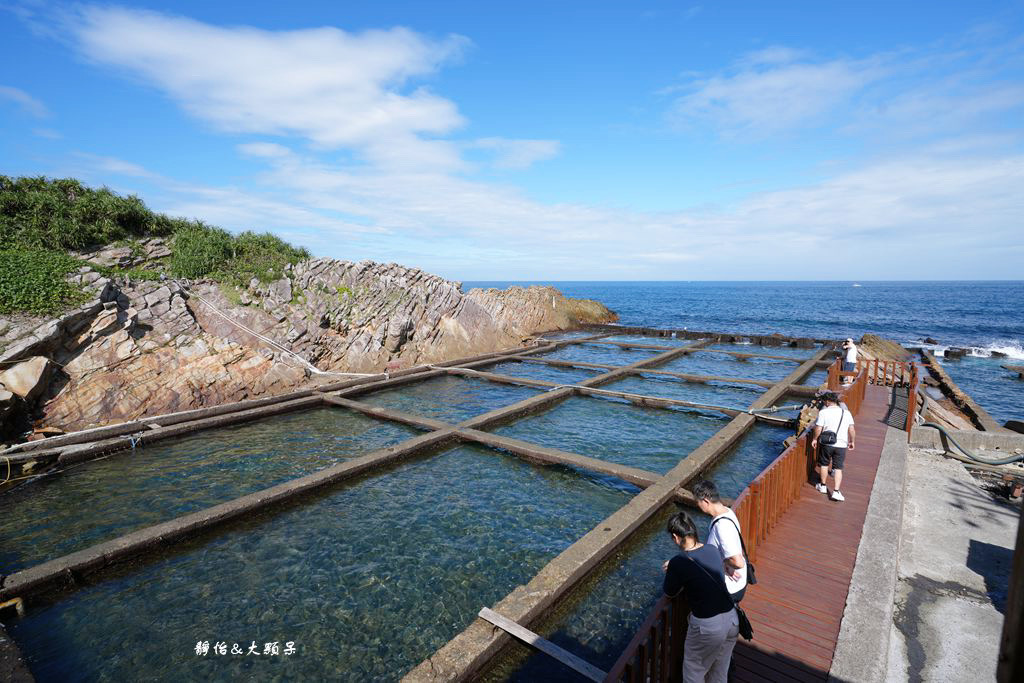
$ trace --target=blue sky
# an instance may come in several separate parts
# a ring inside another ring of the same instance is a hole
[[[89,184],[141,196],[151,208],[236,230],[269,230],[322,256],[397,262],[460,280],[1020,279],[1024,247],[1024,2],[691,3],[681,2],[196,2],[108,4],[0,1],[0,174],[78,177]]]

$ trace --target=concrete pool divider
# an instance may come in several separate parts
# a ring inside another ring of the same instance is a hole
[[[94,428],[14,445],[0,452],[0,457],[14,467],[77,463],[117,451],[130,449],[141,443],[148,443],[205,429],[230,425],[315,406],[317,400],[307,401],[325,391],[365,388],[360,391],[369,391],[427,378],[440,373],[431,371],[424,365],[401,370],[327,384],[268,397],[240,401],[204,408],[148,417],[105,427]],[[468,365],[494,358],[507,358],[555,350],[575,340],[557,340],[531,348],[515,348],[444,362],[436,365]]]
[[[458,439],[453,429],[441,429],[414,437],[394,446],[376,450],[362,456],[239,498],[138,530],[0,578],[0,601],[16,597],[29,598],[43,591],[64,589],[73,586],[106,568],[152,551],[166,548],[173,543],[244,518],[273,506],[296,502],[299,497],[319,491],[330,485],[356,477]]]
[[[430,429],[451,428],[459,439],[467,443],[477,443],[518,456],[534,464],[571,466],[613,476],[642,489],[654,484],[662,475],[647,470],[619,464],[492,433],[469,428],[462,428],[436,420],[331,395],[324,395],[324,400],[328,403],[356,411],[372,417],[381,418],[415,427]],[[683,488],[677,492],[676,499],[680,502],[694,507],[696,502],[691,493]]]
[[[767,388],[774,387],[777,383],[770,380],[759,380],[755,379],[705,375],[648,369],[630,370],[631,374],[645,375],[668,376],[696,383],[721,382],[744,384],[749,384]],[[621,366],[587,362],[554,360],[550,359],[513,357],[508,360],[530,364],[546,364],[550,366],[602,370],[612,370]],[[789,359],[795,362],[799,363],[808,359]],[[807,389],[805,386],[800,389]]]
[[[519,586],[490,609],[527,628],[555,607],[556,603],[604,560],[641,525],[676,497],[683,487],[727,453],[756,421],[752,415],[742,414],[737,416],[672,469],[552,560],[525,585]],[[402,680],[408,683],[473,680],[512,639],[506,632],[497,630],[485,620],[477,618],[468,627],[408,673]],[[766,408],[785,395],[790,385],[812,370],[828,350],[822,349],[751,404],[751,408]],[[484,420],[482,415],[473,427],[485,427],[501,418],[497,415]],[[603,375],[590,381],[611,381]]]
[[[989,432],[1008,432],[983,408],[956,384],[931,351],[923,348],[919,350],[925,366],[930,374],[939,382],[942,392],[959,408],[964,412],[979,429]]]
[[[43,591],[65,587],[97,574],[105,568],[233,522],[255,511],[296,502],[302,496],[323,490],[328,486],[459,440],[484,442],[473,430],[562,400],[576,393],[571,389],[558,389],[470,419],[452,428],[438,421],[375,407],[367,407],[382,418],[434,430],[401,443],[237,499],[151,526],[0,578],[0,599],[31,596]],[[239,415],[226,414],[213,416],[210,422],[195,420],[173,427],[155,426],[148,434],[165,438],[188,432],[264,416],[279,406],[268,405],[239,411]],[[337,392],[357,394],[424,379],[435,374],[421,366],[401,371],[401,376],[379,381],[356,380],[321,386],[320,391],[332,385]],[[442,365],[487,365],[512,357],[543,352],[582,341],[578,338],[558,341],[530,349],[517,349],[446,362]],[[636,362],[589,380],[582,384],[595,385],[628,375],[635,368],[666,362],[707,342],[702,341]],[[329,397],[312,388],[297,399],[277,397],[287,410],[319,404],[346,405],[343,396]],[[615,466],[618,473],[633,477],[640,484],[648,484],[648,476],[657,482],[657,475]],[[671,495],[686,501],[686,491],[674,490]],[[98,447],[87,442],[82,450]],[[740,436],[748,424],[726,446]],[[123,439],[113,439],[123,446]],[[101,444],[112,449],[114,444]],[[587,464],[581,460],[573,464]]]
[[[799,363],[806,359],[759,353],[743,352],[720,349],[699,349],[700,352],[707,353],[718,353],[731,356],[742,359],[756,358],[760,358]],[[582,343],[592,344],[613,345],[626,350],[637,349],[660,350],[670,350],[678,347],[659,345],[653,345],[624,342],[601,340],[590,340]]]
[[[188,537],[234,521],[246,514],[290,501],[313,491],[391,464],[399,460],[459,439],[455,429],[443,422],[364,404],[357,404],[364,413],[433,431],[337,465],[230,501],[139,530],[0,578],[0,601],[12,597],[28,597],[41,591],[71,584],[104,568]],[[328,396],[317,390],[301,392],[311,394],[294,400],[169,427],[157,427],[146,433],[147,441],[258,418],[284,411],[319,405],[341,405],[356,404],[338,396]],[[425,365],[402,372],[402,376],[381,381],[343,382],[330,385],[339,393],[363,393],[445,374],[445,370],[430,371]],[[75,450],[65,455],[73,462],[80,453],[82,459],[98,456],[99,452],[124,448],[122,437],[100,442],[69,446]],[[493,357],[506,357],[510,352],[503,351],[447,362],[464,366],[492,362]],[[518,351],[518,353],[538,353],[558,348],[560,341],[556,343]]]
[[[816,345],[834,344],[835,340],[809,337],[794,337],[776,334],[764,335],[740,334],[730,334],[712,331],[702,331],[683,329],[668,329],[639,326],[627,326],[605,323],[588,323],[580,327],[581,330],[597,332],[607,332],[614,335],[632,335],[686,339],[707,339],[712,343],[746,343],[763,346],[794,346],[800,348],[812,348]]]

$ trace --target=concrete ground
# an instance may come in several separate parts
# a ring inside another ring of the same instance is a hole
[[[957,462],[924,450],[908,449],[898,560],[886,679],[892,681],[995,681],[997,658],[1021,505],[991,495]]]

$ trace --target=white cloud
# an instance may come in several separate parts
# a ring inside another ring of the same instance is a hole
[[[276,143],[261,142],[238,144],[237,149],[245,156],[270,159],[287,157],[292,154],[291,150],[287,147]]]
[[[349,33],[333,27],[277,32],[245,27],[218,27],[185,18],[126,8],[88,6],[71,27],[82,53],[93,61],[123,69],[170,96],[194,116],[230,133],[299,135],[324,148],[373,146],[374,157],[388,158],[385,140],[396,138],[406,143],[420,135],[449,133],[464,123],[454,104],[422,87],[408,88],[410,79],[432,75],[441,65],[458,57],[469,41],[456,35],[434,41],[403,28]],[[442,163],[449,161],[442,149]]]
[[[801,126],[813,124],[867,85],[884,74],[877,59],[859,61],[842,59],[818,63],[797,62],[800,52],[776,47],[748,55],[740,60],[737,67],[728,72],[696,80],[688,85],[689,92],[674,101],[669,118],[677,125],[707,124],[731,135],[741,134],[759,137]]]
[[[991,37],[983,43],[944,45],[877,53],[860,58],[821,59],[806,51],[777,45],[740,56],[731,66],[711,74],[685,73],[682,81],[659,91],[674,97],[667,113],[670,122],[682,128],[707,127],[727,137],[757,141],[776,134],[817,128],[871,138],[923,138],[967,132],[1024,107],[1024,87],[1020,86],[1019,70],[1024,58],[1024,42],[993,42]]]
[[[954,90],[942,101],[942,86],[907,88],[888,100],[891,120],[911,119],[939,106],[955,110],[958,98],[978,96],[960,120],[944,125],[944,144],[881,155],[872,162],[836,164],[826,179],[783,190],[753,194],[730,206],[655,213],[533,201],[516,187],[475,181],[462,151],[481,150],[499,167],[523,168],[561,152],[558,141],[486,137],[460,143],[449,138],[463,122],[453,102],[409,83],[434,73],[466,44],[464,39],[430,40],[402,28],[353,34],[330,28],[284,32],[214,27],[187,19],[125,9],[90,8],[75,30],[82,51],[95,61],[121,68],[164,92],[194,116],[227,132],[257,136],[235,146],[260,169],[253,187],[205,187],[175,182],[120,160],[95,159],[98,169],[151,181],[165,192],[155,208],[236,229],[274,230],[331,257],[393,259],[454,277],[551,277],[585,279],[607,274],[629,279],[864,277],[929,277],[933,268],[908,256],[927,253],[939,242],[966,262],[996,244],[1019,249],[1019,216],[1024,214],[1024,156],[996,143],[972,144],[961,136],[966,120],[1018,106],[1019,92],[986,84]],[[888,56],[813,62],[809,56],[782,46],[747,55],[723,73],[700,76],[675,104],[680,121],[710,125],[727,133],[762,135],[815,123],[834,110],[856,107],[866,121],[875,100],[864,96],[898,71]],[[839,244],[845,258],[834,258]]]
[[[0,100],[6,100],[12,102],[20,107],[24,111],[34,117],[39,118],[46,118],[50,116],[50,113],[46,106],[39,100],[22,90],[14,87],[0,85]]]
[[[495,153],[494,165],[499,168],[515,169],[519,170],[527,168],[537,162],[555,157],[560,151],[560,143],[555,140],[516,140],[497,137],[488,137],[473,141],[469,146],[476,148],[489,150]]]

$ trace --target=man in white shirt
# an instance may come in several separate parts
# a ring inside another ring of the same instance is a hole
[[[830,466],[833,472],[835,486],[830,496],[833,501],[842,502],[844,497],[840,490],[844,463],[846,452],[854,450],[855,444],[855,431],[852,413],[840,406],[838,394],[830,391],[821,396],[826,404],[819,411],[812,434],[811,448],[817,449],[817,463],[821,482],[815,486],[819,492],[828,494],[827,482]],[[835,440],[832,444],[819,443],[823,433],[835,434]]]
[[[713,482],[705,480],[696,483],[692,489],[698,508],[704,513],[713,518],[707,534],[706,544],[717,548],[722,558],[725,575],[726,586],[734,602],[738,603],[744,596],[747,583],[747,565],[743,548],[739,523],[733,511],[722,503],[716,487]]]
[[[855,373],[856,369],[858,354],[858,349],[852,338],[847,338],[842,346],[844,353],[843,362],[841,368],[842,373]],[[844,375],[844,383],[849,383],[853,379],[848,375]]]

